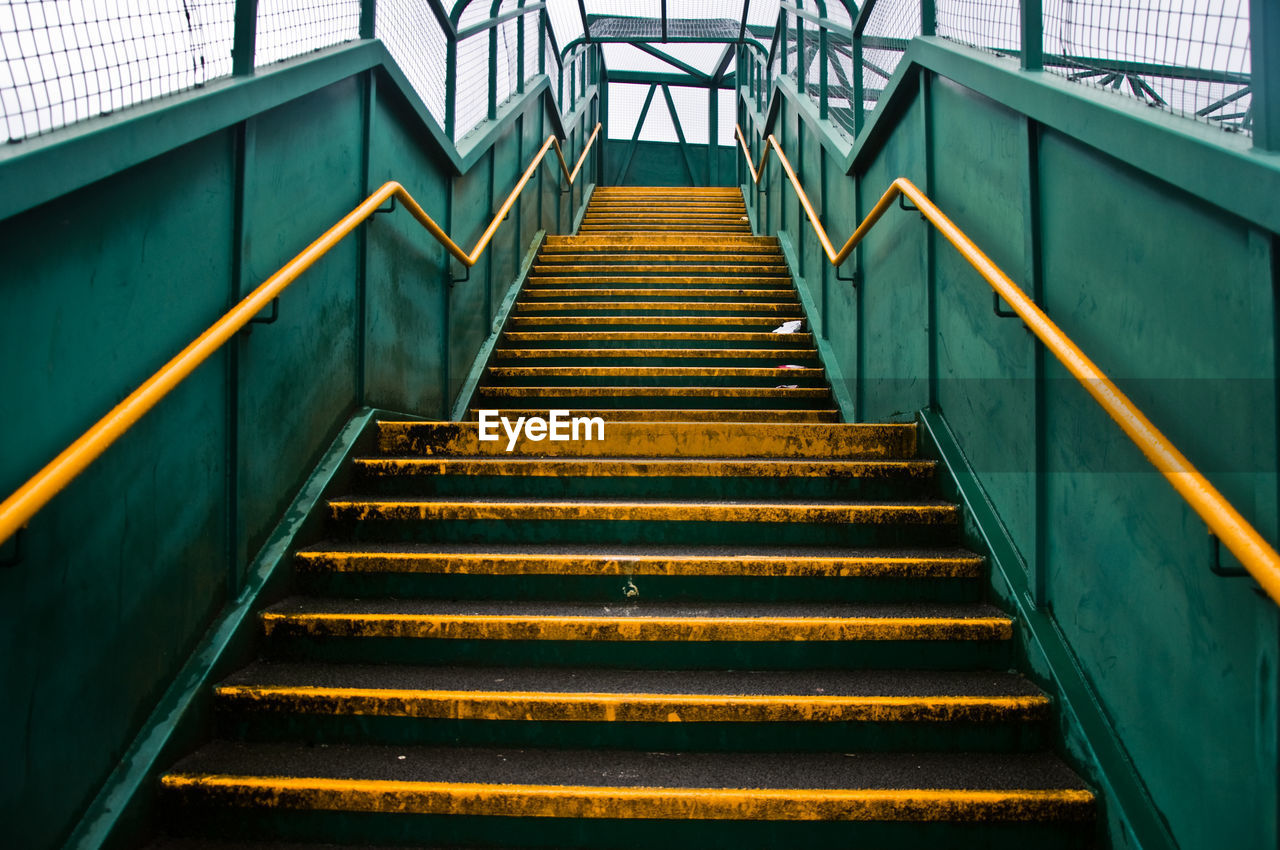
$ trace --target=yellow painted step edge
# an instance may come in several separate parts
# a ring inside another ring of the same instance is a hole
[[[646,617],[393,614],[300,612],[286,613],[266,611],[259,616],[265,633],[322,637],[534,641],[681,641],[704,642],[965,641],[1006,641],[1012,639],[1012,621],[1005,617],[950,618],[946,617]]]
[[[495,815],[530,817],[819,821],[1084,821],[1094,816],[1094,796],[1086,790],[1062,789],[956,790],[949,789],[786,789],[665,788],[523,785],[187,774],[169,774],[160,779],[163,791],[190,800],[233,806],[399,814]]]
[[[1004,696],[751,695],[449,690],[390,689],[240,685],[216,687],[216,698],[227,708],[305,714],[361,715],[466,720],[582,722],[988,722],[1011,719],[1038,720],[1046,716],[1050,700],[1042,695]]]
[[[880,479],[891,478],[926,479],[934,473],[934,464],[925,461],[797,460],[774,458],[758,460],[719,459],[676,459],[656,457],[621,458],[611,457],[587,458],[563,457],[435,457],[359,458],[354,461],[356,468],[364,474],[384,478],[415,476],[471,476],[612,478],[618,477],[729,478],[799,478]]]
[[[552,501],[372,500],[348,501],[337,500],[329,502],[329,512],[334,519],[359,521],[375,519],[409,521],[445,520],[460,521],[496,520],[544,521],[548,520],[717,522],[863,524],[955,524],[959,518],[959,508],[952,504],[848,504],[598,501]]]
[[[303,572],[413,573],[483,575],[697,576],[768,577],[794,577],[979,578],[984,560],[980,556],[936,557],[891,556],[827,557],[806,556],[721,558],[717,557],[640,555],[635,556],[475,553],[369,552],[299,551],[295,566]]]

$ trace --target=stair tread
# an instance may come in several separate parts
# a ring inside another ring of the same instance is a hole
[[[381,781],[600,788],[672,789],[697,788],[759,789],[822,789],[1087,790],[1080,778],[1056,756],[1046,753],[742,753],[640,752],[621,750],[552,750],[507,748],[352,745],[309,746],[305,745],[214,741],[179,762],[170,774],[279,777],[283,776]]]
[[[650,544],[622,544],[592,545],[568,543],[523,543],[516,546],[466,542],[432,543],[353,542],[342,540],[328,540],[303,548],[300,552],[382,552],[464,554],[488,554],[500,556],[566,556],[614,559],[727,558],[795,560],[804,559],[937,559],[944,558],[981,560],[981,555],[959,547],[851,547],[816,546],[777,547],[742,545],[737,546]]]
[[[264,613],[276,616],[313,615],[460,617],[482,617],[531,619],[638,620],[653,619],[674,620],[876,620],[899,621],[938,620],[1009,621],[1008,615],[986,603],[899,602],[770,602],[694,601],[635,598],[624,603],[568,600],[468,600],[409,598],[352,598],[300,595],[289,597],[268,607]]]
[[[659,695],[914,697],[1044,697],[1043,692],[1020,674],[1001,671],[861,670],[650,670],[643,669],[443,666],[277,662],[258,661],[228,676],[221,684],[234,687],[307,687],[337,689],[508,692],[578,694]]]

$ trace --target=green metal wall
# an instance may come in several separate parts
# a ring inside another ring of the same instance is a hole
[[[614,139],[605,146],[603,155],[604,181],[601,185],[640,186],[733,186],[736,182],[736,148],[716,145],[714,175],[708,145],[686,144],[684,152],[678,143],[636,141],[633,146],[629,141]]]
[[[1214,576],[1205,527],[1118,428],[1015,319],[994,316],[990,288],[920,216],[894,208],[841,270],[860,274],[857,287],[836,279],[777,164],[769,166],[766,195],[756,191],[741,163],[738,172],[758,228],[791,242],[803,287],[815,302],[814,325],[829,345],[862,420],[907,420],[929,407],[948,425],[1004,528],[982,530],[1012,539],[1014,556],[1003,568],[1020,571],[1030,600],[1017,600],[996,574],[995,592],[1049,616],[1059,653],[1028,640],[1028,662],[1058,696],[1068,751],[1102,789],[1107,832],[1114,846],[1276,847],[1278,610],[1245,579]],[[754,139],[765,126],[779,137],[838,247],[895,177],[908,176],[1029,293],[1271,541],[1277,540],[1276,237],[1280,175],[1273,157],[1249,155],[1246,142],[1183,119],[1145,115],[1102,94],[1032,74],[932,39],[912,46],[871,125],[851,146],[783,80],[768,119],[744,106],[741,117]],[[1077,710],[1096,716],[1120,744],[1118,754],[1083,733]],[[1086,685],[1073,694],[1065,683],[1075,675]],[[1153,829],[1134,825],[1152,813]]]
[[[201,636],[245,581],[245,570],[339,428],[364,404],[426,417],[445,417],[537,231],[567,231],[585,184],[562,196],[555,172],[544,168],[466,283],[447,284],[462,269],[403,210],[378,217],[331,252],[282,296],[276,323],[252,326],[196,372],[41,512],[22,536],[20,561],[0,571],[0,815],[10,846],[51,847],[67,834]],[[89,124],[37,142],[41,168],[83,171],[85,150],[106,175],[8,217],[0,225],[0,353],[6,388],[0,399],[0,491],[11,492],[239,299],[387,179],[397,179],[468,250],[546,136],[561,126],[544,84],[537,84],[456,150],[444,139],[381,46],[367,43],[289,62],[279,75],[146,107],[133,120],[155,128],[217,120],[217,105],[234,98],[243,115],[112,174],[110,163],[130,159],[137,144],[158,144],[156,133]],[[0,161],[0,184],[9,190],[45,179],[22,160]],[[589,96],[570,126],[565,155],[577,154],[596,107]],[[280,102],[286,77],[302,89]],[[311,86],[317,68],[330,69],[328,82]]]

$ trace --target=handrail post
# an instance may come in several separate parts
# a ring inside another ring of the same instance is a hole
[[[376,10],[376,0],[361,0],[361,12],[359,24],[359,37],[362,39],[375,39]]]
[[[826,120],[829,116],[829,35],[826,27],[819,27],[819,60],[820,64],[819,73],[819,110],[820,118]]]
[[[525,25],[524,14],[515,19],[517,23],[517,92],[522,94],[525,90],[525,64],[526,52]],[[523,10],[525,0],[519,0],[518,6]]]
[[[234,25],[232,55],[232,74],[238,76],[254,74],[256,51],[257,0],[236,0],[234,14]]]
[[[452,32],[446,32],[446,36],[445,99],[445,133],[448,139],[455,141],[457,102],[458,94],[456,90],[457,80],[457,56],[458,52],[456,34]]]
[[[921,24],[921,36],[932,36],[936,35],[936,23],[937,19],[936,4],[936,0],[921,0],[920,4]]]
[[[1043,70],[1043,0],[1021,0],[1020,7],[1021,23],[1021,66],[1023,70]]]
[[[863,64],[862,60],[863,52],[863,37],[859,34],[855,34],[852,40],[852,76],[853,96],[854,134],[855,138],[860,135],[865,122],[865,100]]]
[[[1265,151],[1280,151],[1280,10],[1274,0],[1250,0],[1251,75],[1253,147]]]

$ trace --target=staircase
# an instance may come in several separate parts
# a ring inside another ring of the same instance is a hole
[[[960,509],[939,499],[935,464],[917,455],[915,425],[840,425],[810,334],[770,332],[802,313],[774,240],[749,235],[740,196],[731,190],[598,189],[577,236],[548,238],[487,370],[471,411],[497,410],[511,421],[561,408],[598,420],[576,440],[518,439],[481,440],[476,422],[379,422],[377,455],[356,460],[358,487],[328,505],[330,538],[297,554],[297,594],[262,611],[263,657],[216,688],[219,737],[174,766],[161,782],[160,801],[170,835],[159,846],[244,846],[269,840],[313,844],[589,847],[1089,847],[1095,835],[1094,797],[1053,751],[1052,707],[1043,693],[1015,671],[1011,619],[984,601],[984,561],[959,545]]]

